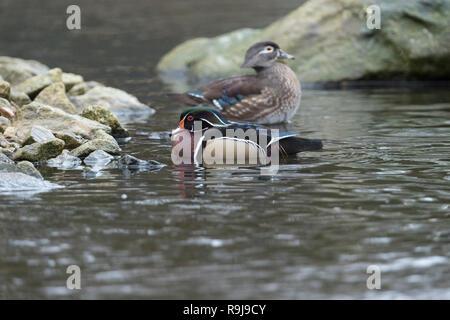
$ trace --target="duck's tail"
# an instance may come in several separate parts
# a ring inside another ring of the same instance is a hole
[[[203,92],[199,90],[191,90],[184,93],[167,93],[166,96],[172,100],[177,101],[177,102],[191,106],[196,106],[203,103],[210,103],[203,96]]]
[[[323,142],[319,139],[310,139],[295,137],[287,137],[279,141],[280,151],[288,155],[292,155],[300,152],[309,151],[315,151],[319,150],[323,148]]]

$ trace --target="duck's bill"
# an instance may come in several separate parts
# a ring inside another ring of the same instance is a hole
[[[285,59],[294,60],[295,58],[294,56],[287,53],[280,49],[278,52],[279,52],[278,57],[278,59]]]

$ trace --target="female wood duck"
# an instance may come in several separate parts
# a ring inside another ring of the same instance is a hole
[[[277,61],[281,59],[295,59],[292,55],[285,53],[275,42],[267,41],[254,44],[247,50],[242,68],[252,68],[256,71],[256,75],[246,75],[216,80],[200,87],[196,90],[192,90],[179,94],[169,94],[168,96],[179,102],[192,106],[203,105],[207,104],[216,108],[230,120],[247,121],[263,124],[269,124],[286,122],[291,119],[300,105],[301,97],[301,85],[295,73],[286,65]]]
[[[229,121],[218,111],[210,107],[196,107],[185,110],[181,115],[178,128],[172,131],[171,138],[173,143],[172,158],[176,164],[185,164],[189,161],[202,164],[205,160],[211,162],[213,157],[216,162],[219,156],[222,164],[256,164],[267,163],[269,158],[275,150],[281,158],[304,151],[313,151],[322,149],[322,142],[317,139],[307,139],[296,137],[296,133],[290,132],[279,133],[273,129],[269,129],[249,122],[235,122]],[[225,158],[230,150],[233,157]],[[187,149],[190,154],[181,154]]]

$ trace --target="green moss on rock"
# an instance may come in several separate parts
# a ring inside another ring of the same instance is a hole
[[[117,117],[110,111],[106,108],[102,106],[97,105],[93,105],[87,107],[82,110],[81,116],[98,122],[105,125],[109,126],[111,129],[111,134],[115,137],[121,138],[128,137],[129,133],[122,127]]]
[[[30,145],[27,145],[17,150],[14,156],[14,160],[27,160],[33,162],[41,161],[56,157],[61,153],[65,145],[64,141],[55,137],[54,139],[48,140],[47,141],[34,143]]]
[[[287,52],[295,56],[297,60],[288,62],[303,82],[342,82],[350,80],[380,79],[385,80],[395,79],[430,80],[449,79],[450,73],[450,1],[392,0],[317,0],[306,2],[294,11],[263,29],[250,32],[245,28],[210,39],[206,38],[193,39],[181,44],[165,55],[158,64],[157,68],[170,82],[171,74],[177,75],[181,72],[193,78],[207,78],[232,75],[250,71],[240,69],[246,49],[256,42],[267,40],[275,41]],[[367,29],[366,7],[373,4],[381,6],[381,29]]]

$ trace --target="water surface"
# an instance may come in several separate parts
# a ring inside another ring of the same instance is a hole
[[[5,0],[0,5],[0,54],[36,59],[128,91],[158,111],[149,118],[132,117],[125,120],[133,140],[122,145],[124,152],[146,160],[156,160],[167,165],[154,171],[107,169],[91,176],[83,170],[60,170],[43,166],[39,167],[46,180],[65,187],[44,192],[23,192],[2,194],[0,200],[0,298],[254,298],[286,299],[309,298],[450,298],[449,264],[450,260],[450,92],[436,88],[417,89],[305,90],[301,109],[287,128],[307,137],[324,139],[324,151],[299,154],[283,163],[278,174],[272,177],[261,176],[259,171],[251,168],[178,168],[171,165],[168,133],[177,123],[180,107],[165,100],[162,93],[170,89],[152,70],[159,57],[177,43],[194,36],[210,36],[242,27],[261,27],[297,6],[299,1],[220,1],[129,1],[112,4],[108,1],[79,1],[83,16],[82,31],[70,32],[65,29],[65,1],[46,1],[42,3]],[[82,288],[79,292],[66,289],[66,267],[72,264],[80,265],[82,272]],[[382,273],[382,289],[371,291],[366,288],[368,265],[379,265]]]

